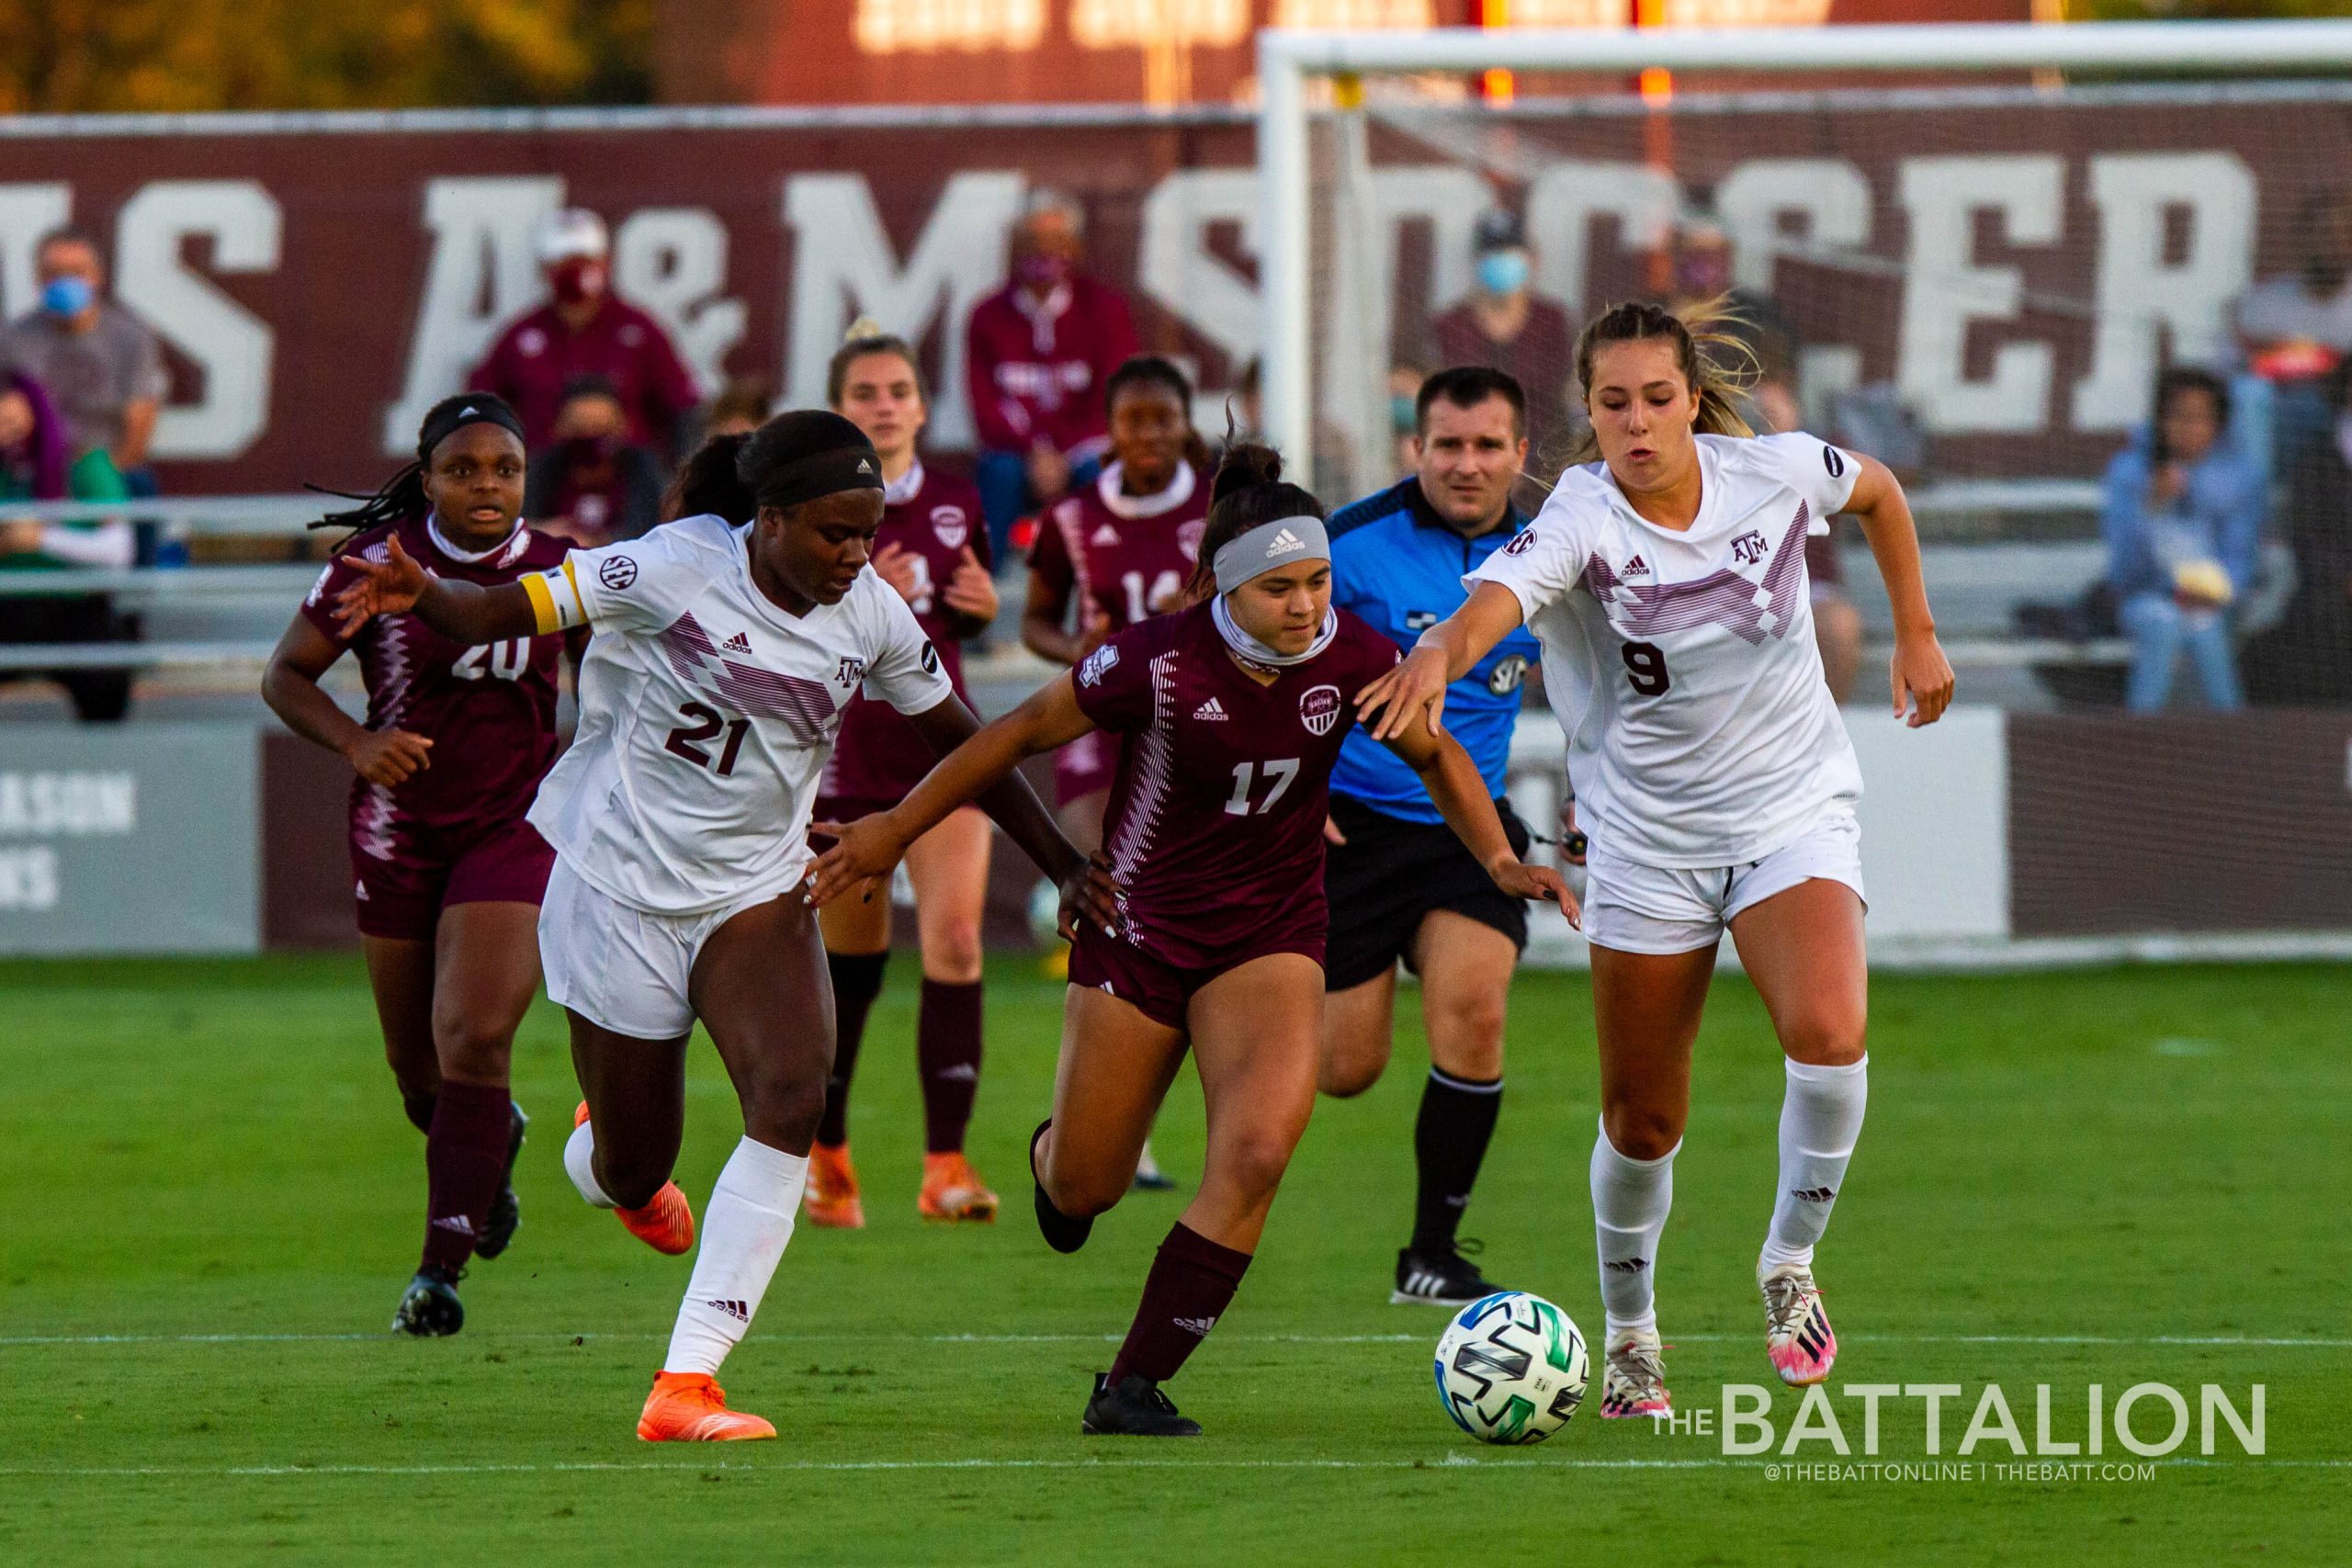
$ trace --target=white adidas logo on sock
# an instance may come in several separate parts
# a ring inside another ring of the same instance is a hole
[[[467,1215],[458,1214],[435,1218],[431,1222],[433,1228],[445,1229],[462,1235],[471,1236],[476,1234]]]
[[[932,1076],[936,1079],[943,1081],[977,1081],[978,1067],[971,1064],[957,1064],[942,1069]]]
[[[1195,721],[1225,721],[1227,716],[1218,699],[1213,696],[1194,710],[1193,716]]]
[[[1306,543],[1285,526],[1269,544],[1267,552],[1270,557],[1296,552],[1306,548]]]
[[[1175,1326],[1204,1338],[1217,1322],[1215,1316],[1202,1317],[1176,1317],[1171,1320]]]

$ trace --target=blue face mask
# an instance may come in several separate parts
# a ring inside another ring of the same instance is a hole
[[[40,297],[40,307],[48,312],[61,316],[78,316],[94,302],[94,290],[87,280],[78,276],[64,276],[51,280],[43,287]]]
[[[1500,296],[1518,292],[1527,286],[1530,275],[1530,263],[1524,253],[1514,250],[1499,250],[1481,255],[1476,262],[1476,277],[1481,288],[1489,294]]]
[[[1414,393],[1397,392],[1391,395],[1391,413],[1393,433],[1399,435],[1413,434],[1418,427],[1417,399]]]

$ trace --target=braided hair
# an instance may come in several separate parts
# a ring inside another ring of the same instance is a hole
[[[370,496],[310,486],[318,492],[360,502],[358,507],[329,513],[309,525],[311,529],[344,528],[347,537],[424,513],[431,507],[424,487],[424,475],[436,446],[466,425],[486,422],[507,429],[527,447],[522,423],[511,406],[494,394],[469,391],[447,398],[433,405],[421,423],[414,461],[404,465]]]

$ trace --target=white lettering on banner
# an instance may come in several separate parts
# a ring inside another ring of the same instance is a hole
[[[34,309],[36,289],[35,250],[42,237],[69,221],[72,199],[71,186],[61,182],[0,184],[0,321],[12,321]]]
[[[130,772],[88,773],[0,772],[0,835],[34,836],[83,836],[94,834],[127,834],[136,829],[137,776]]]
[[[58,904],[61,889],[56,852],[42,845],[25,849],[0,851],[0,910],[47,910]]]
[[[1202,169],[1178,171],[1160,180],[1142,204],[1137,283],[1153,300],[1213,343],[1238,367],[1258,352],[1261,328],[1257,286],[1208,246],[1212,230],[1229,223],[1238,231],[1240,249],[1253,256],[1257,254],[1260,181],[1253,169]]]
[[[424,198],[424,224],[434,242],[401,399],[387,408],[381,450],[393,456],[413,452],[416,428],[432,403],[461,388],[503,324],[541,300],[546,291],[530,245],[536,225],[562,204],[566,183],[557,175],[431,179]]]
[[[2110,154],[2090,159],[2089,194],[2099,214],[2094,336],[2090,373],[2073,389],[2072,419],[2076,430],[2126,431],[2147,415],[2150,389],[2159,362],[2217,363],[2229,345],[2229,309],[2250,282],[2256,205],[2256,181],[2247,166],[2231,152]],[[2177,263],[2165,260],[2167,212],[2188,213],[2186,249]],[[2169,330],[2171,353],[2159,355],[2159,328]]]
[[[2032,433],[2048,426],[2053,353],[2047,342],[2008,342],[1994,352],[1991,376],[1976,380],[1966,374],[1966,350],[1972,323],[2016,321],[2023,295],[2022,273],[2016,266],[1988,266],[1973,262],[1974,215],[1982,209],[1999,215],[2004,242],[2017,246],[2054,244],[2061,237],[2062,163],[2055,155],[2002,156],[1906,159],[1900,169],[1900,198],[1908,214],[1910,232],[1899,336],[1898,383],[1930,431],[1941,433]]]
[[[1616,219],[1621,248],[1634,251],[1651,250],[1663,243],[1680,203],[1680,190],[1671,174],[1640,164],[1570,161],[1549,166],[1531,186],[1526,207],[1526,232],[1536,257],[1536,289],[1566,304],[1572,315],[1582,316],[1587,305],[1587,277],[1596,219]]]
[[[1871,194],[1867,177],[1851,163],[1835,159],[1758,159],[1739,165],[1715,187],[1715,209],[1733,243],[1733,279],[1736,286],[1769,295],[1775,290],[1775,263],[1784,250],[1815,254],[1865,249],[1871,231]],[[1792,243],[1778,226],[1783,213],[1804,217],[1807,234]]]
[[[640,209],[621,225],[614,240],[614,288],[622,298],[641,307],[663,321],[705,396],[715,394],[725,381],[723,360],[746,332],[747,308],[742,299],[718,297],[726,281],[729,233],[716,214],[703,208]]]
[[[183,247],[192,235],[211,238],[211,270],[222,273],[273,273],[281,261],[282,213],[277,199],[256,181],[155,181],[141,187],[120,209],[116,227],[116,293],[121,303],[196,363],[202,389],[195,402],[166,404],[161,411],[153,444],[155,457],[169,458],[237,457],[253,445],[266,430],[275,343],[273,328],[183,263]]]
[[[881,220],[865,177],[854,174],[802,175],[786,178],[781,209],[795,242],[785,383],[792,406],[823,406],[826,367],[848,324],[860,313],[871,314],[888,331],[919,344],[944,311],[941,362],[928,435],[941,448],[967,448],[975,438],[965,377],[965,324],[978,301],[1001,284],[1005,275],[1009,237],[1024,189],[1023,176],[1015,171],[969,171],[951,176],[902,266]]]

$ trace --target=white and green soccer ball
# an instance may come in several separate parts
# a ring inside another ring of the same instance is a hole
[[[1439,1340],[1433,1365],[1441,1402],[1456,1426],[1483,1442],[1521,1445],[1544,1440],[1569,1421],[1586,1393],[1590,1369],[1586,1341],[1573,1321],[1554,1303],[1523,1292],[1502,1292],[1486,1297],[1462,1309]]]

